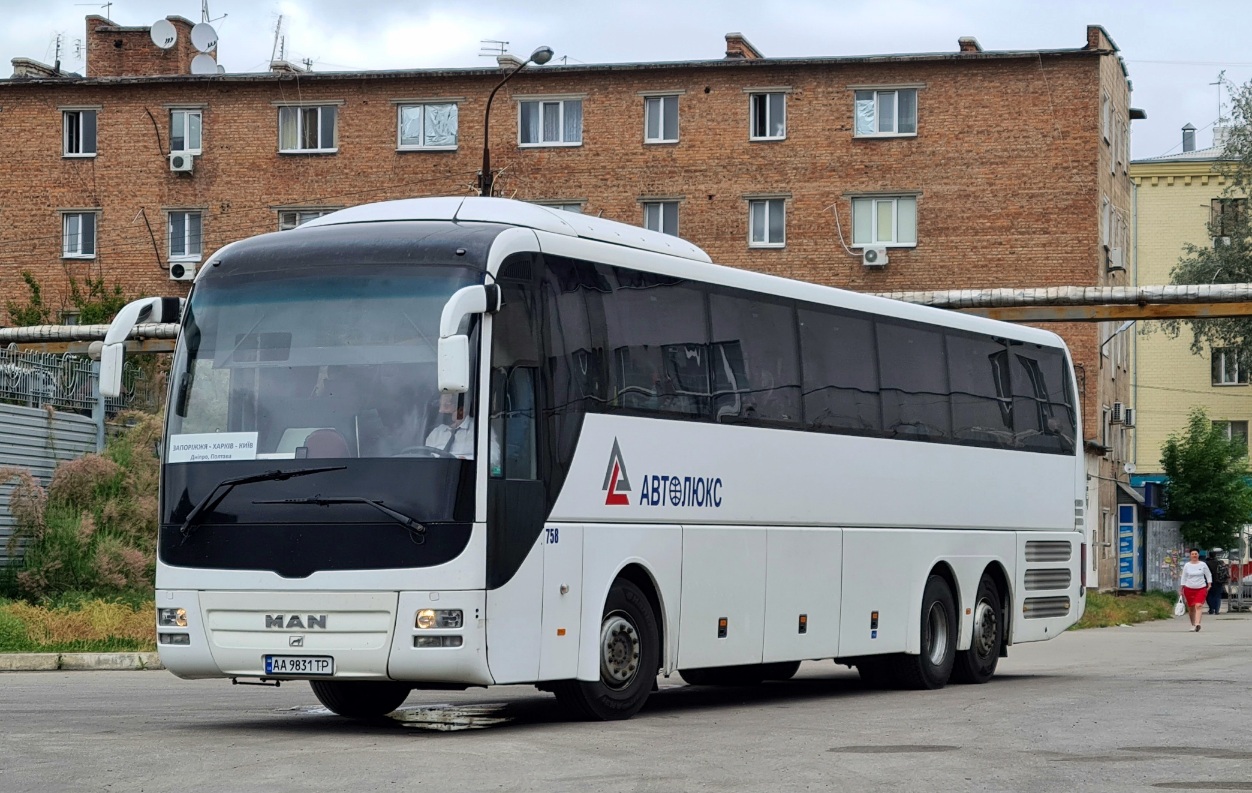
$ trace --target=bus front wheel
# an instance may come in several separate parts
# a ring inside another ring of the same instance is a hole
[[[968,650],[957,653],[952,678],[955,682],[980,684],[990,680],[997,667],[1006,630],[1003,604],[999,590],[994,580],[984,575],[980,583],[974,607],[971,646]]]
[[[897,657],[897,681],[905,688],[920,689],[938,689],[944,687],[951,676],[956,656],[957,618],[954,598],[951,589],[945,579],[938,575],[930,575],[922,597],[920,651],[918,655],[905,655]]]
[[[327,708],[339,716],[357,719],[376,719],[385,716],[398,708],[407,698],[411,690],[411,685],[389,681],[355,681],[313,680],[310,685],[317,699]]]
[[[600,654],[600,680],[593,682],[570,680],[554,684],[553,689],[560,704],[577,715],[590,720],[617,720],[630,718],[642,708],[653,687],[659,667],[659,631],[656,617],[646,596],[636,585],[620,578],[611,586],[604,609],[599,640]]]

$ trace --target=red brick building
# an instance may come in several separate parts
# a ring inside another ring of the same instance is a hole
[[[725,58],[692,62],[526,67],[495,97],[489,134],[497,194],[572,208],[680,234],[722,263],[864,291],[1123,284],[1131,189],[1128,175],[1129,83],[1116,47],[1102,28],[1091,26],[1079,48],[991,53],[967,37],[950,53],[808,58],[765,58],[737,33],[727,35]],[[21,271],[32,271],[55,302],[69,273],[101,277],[135,295],[185,293],[188,283],[170,279],[231,240],[296,224],[314,213],[386,198],[472,193],[481,162],[486,98],[505,74],[498,68],[313,74],[283,64],[264,74],[190,75],[189,22],[171,17],[180,42],[166,51],[152,44],[146,28],[126,28],[88,16],[86,76],[70,75],[30,61],[15,61],[15,77],[0,83],[0,295],[22,296]],[[1121,444],[1101,415],[1112,402],[1128,402],[1128,361],[1106,327],[1076,324],[1060,327],[1078,362],[1092,486],[1088,524],[1113,507]]]

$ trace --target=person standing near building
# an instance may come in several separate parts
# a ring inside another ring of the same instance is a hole
[[[1222,588],[1221,563],[1216,555],[1216,551],[1209,551],[1204,557],[1205,563],[1209,570],[1212,584],[1208,590],[1206,599],[1208,608],[1207,613],[1213,615],[1219,614],[1222,600]]]
[[[1207,565],[1200,560],[1198,549],[1191,549],[1190,554],[1190,560],[1183,565],[1180,580],[1180,595],[1185,601],[1191,623],[1195,631],[1201,631],[1201,609],[1205,606],[1206,596],[1212,583],[1212,576]]]

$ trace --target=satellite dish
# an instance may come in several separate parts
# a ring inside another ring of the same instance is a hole
[[[1136,466],[1130,462],[1126,462],[1123,467],[1124,472],[1128,474],[1133,474],[1136,470]]]
[[[177,40],[177,31],[173,24],[166,19],[160,19],[153,23],[150,29],[150,35],[151,39],[156,46],[162,49],[167,50],[173,47]]]
[[[214,28],[206,22],[202,22],[195,25],[191,30],[190,37],[193,45],[200,53],[207,53],[212,51],[216,48],[218,36]]]
[[[210,55],[201,53],[195,56],[192,60],[190,66],[192,75],[212,75],[218,73],[217,64],[214,58]]]
[[[226,72],[225,67],[222,65],[218,64],[216,68],[218,74],[225,74]]]

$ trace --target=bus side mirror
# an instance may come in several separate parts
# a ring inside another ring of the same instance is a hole
[[[121,393],[125,343],[132,329],[141,322],[158,323],[178,323],[184,299],[175,297],[156,297],[136,300],[123,307],[110,325],[99,351],[100,367],[100,393],[106,397],[118,397]]]
[[[497,312],[501,305],[501,291],[496,284],[465,286],[450,297],[441,314],[440,331],[437,354],[438,380],[439,390],[444,393],[465,393],[469,389],[471,360],[468,334],[461,333],[461,326],[470,315]]]

